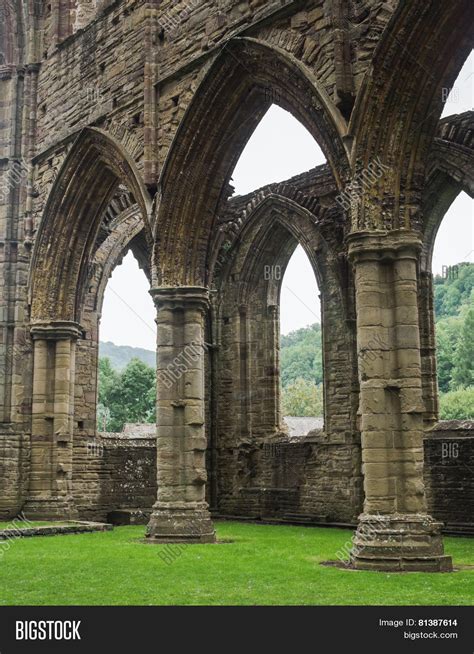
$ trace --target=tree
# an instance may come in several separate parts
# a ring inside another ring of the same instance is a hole
[[[440,395],[440,418],[443,420],[474,420],[474,385],[469,388],[462,388],[446,393]]]
[[[454,317],[446,317],[440,320],[436,324],[437,367],[438,381],[438,385],[440,392],[446,392],[450,389],[454,365],[454,355],[462,323],[462,319],[458,316]]]
[[[474,305],[466,313],[461,328],[459,340],[458,340],[454,357],[454,364],[452,374],[451,390],[460,387],[468,387],[474,384]]]
[[[108,414],[107,425],[107,431],[121,431],[125,423],[145,423],[156,422],[155,370],[138,359],[132,359],[120,374],[113,370],[108,359],[100,359],[99,364],[99,405],[98,409],[99,429],[104,428],[99,420]]]
[[[322,382],[322,359],[321,326],[318,322],[308,327],[297,330],[285,336],[281,336],[281,381],[284,388],[298,379],[303,379],[309,382],[318,384]]]
[[[457,315],[463,305],[469,302],[474,285],[474,264],[468,263],[460,263],[455,266],[452,266],[447,277],[436,276],[434,279],[434,306],[436,318],[439,319],[443,317]]]
[[[113,367],[109,358],[105,357],[103,358],[99,358],[98,374],[99,380],[99,391],[98,395],[99,403],[106,405],[108,404],[111,390],[118,385],[119,375]]]
[[[282,407],[283,415],[304,417],[319,416],[323,415],[323,394],[322,385],[317,385],[313,382],[306,380],[302,378],[298,378],[287,386],[282,388]]]

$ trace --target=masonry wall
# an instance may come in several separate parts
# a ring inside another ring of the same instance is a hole
[[[30,452],[32,363],[29,321],[28,283],[32,248],[51,189],[78,133],[86,126],[100,128],[119,141],[135,162],[152,197],[156,191],[159,174],[182,119],[202,79],[230,37],[251,37],[282,50],[304,65],[346,118],[381,34],[397,4],[391,0],[348,2],[346,15],[340,12],[342,3],[325,0],[164,0],[158,4],[141,0],[60,0],[49,3],[35,3],[28,20],[13,22],[6,16],[0,65],[0,182],[9,190],[0,199],[0,517],[12,516],[21,509],[27,492]],[[327,385],[325,430],[298,442],[289,442],[281,432],[273,396],[278,358],[275,329],[275,302],[269,304],[262,293],[249,297],[255,323],[249,330],[236,294],[230,314],[216,313],[221,336],[219,358],[243,383],[236,389],[223,374],[217,379],[220,416],[209,411],[210,421],[219,428],[212,445],[217,510],[224,514],[283,518],[298,515],[315,520],[350,521],[360,509],[362,498],[357,417],[358,392],[353,354],[355,316],[351,309],[353,281],[342,263],[335,271],[343,290],[346,312],[340,310],[334,278],[325,285],[323,300],[326,304],[325,362]],[[97,314],[83,320],[87,338],[78,344],[73,484],[74,497],[81,517],[104,517],[109,509],[149,504],[156,498],[154,439],[95,436]],[[435,516],[458,523],[472,521],[471,478],[465,473],[472,465],[472,427],[439,426],[426,438],[428,498]],[[325,207],[333,203],[334,185],[330,172],[321,169],[290,183]],[[436,413],[429,323],[422,324],[426,402],[431,401],[431,422]],[[454,129],[444,121],[441,136],[467,148],[471,143],[463,138],[465,116]],[[238,221],[250,197],[230,202],[222,223]],[[345,236],[334,221],[324,236],[331,245],[341,245]],[[22,179],[13,184],[9,181],[15,168]],[[335,248],[335,259],[344,260],[344,250]],[[276,437],[280,449],[274,450],[269,438]],[[265,100],[279,102],[273,94]]]
[[[474,534],[474,421],[453,421],[441,421],[426,433],[424,444],[425,454],[425,481],[429,511],[437,519],[445,523],[447,529]]]
[[[279,517],[302,514],[307,519],[336,522],[347,522],[354,519],[362,510],[362,485],[359,432],[357,423],[358,389],[355,355],[355,340],[350,272],[344,263],[344,235],[334,201],[334,182],[328,167],[320,166],[307,173],[229,201],[228,211],[221,220],[226,229],[227,239],[222,247],[215,274],[219,291],[215,305],[216,341],[215,438],[217,489],[217,511],[224,514]],[[319,285],[322,315],[324,417],[325,429],[304,442],[287,442],[280,409],[279,314],[279,296],[286,266],[298,242],[305,248]],[[294,472],[291,483],[284,484],[286,466]],[[300,212],[292,202],[294,198],[309,209]],[[275,440],[278,444],[279,459],[273,456]]]
[[[143,433],[138,429],[136,434],[133,430],[125,433],[99,433],[95,438],[82,441],[80,447],[75,448],[75,473],[78,478],[74,485],[75,495],[75,502],[82,519],[106,520],[109,512],[126,508],[144,509],[151,508],[156,499],[157,488],[156,479],[156,440],[153,434]]]
[[[291,439],[283,434],[269,442],[234,449],[219,465],[227,465],[226,475],[220,466],[217,470],[220,494],[213,512],[216,516],[249,518],[282,522],[355,524],[362,506],[354,501],[354,481],[346,472],[357,466],[360,456],[360,446],[354,443],[332,443],[323,430],[314,430],[306,436]],[[81,469],[84,488],[91,484],[100,491],[91,494],[89,503],[85,502],[83,492],[79,503],[80,518],[105,520],[109,512],[119,509],[151,509],[156,497],[156,440],[148,427],[138,433],[100,434],[84,443],[82,453],[75,452],[76,471]],[[474,533],[474,487],[472,482],[474,466],[474,421],[442,421],[425,434],[425,483],[430,514],[444,523],[447,531],[469,534]],[[361,481],[357,481],[361,488],[358,497],[362,497]]]
[[[361,498],[362,483],[353,472],[358,469],[360,457],[360,446],[349,443],[332,443],[322,430],[318,430],[301,439],[289,440],[283,436],[270,442],[246,448],[241,446],[225,453],[218,464],[227,466],[226,482],[220,486],[221,494],[218,503],[218,514],[227,516],[251,517],[255,519],[273,519],[281,521],[345,523],[353,523],[362,509]],[[218,476],[224,473],[218,469]]]

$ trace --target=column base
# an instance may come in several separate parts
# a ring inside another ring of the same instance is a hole
[[[216,535],[207,504],[183,508],[182,506],[172,507],[155,504],[148,524],[146,536],[147,541],[151,543],[216,543]]]
[[[77,509],[74,507],[72,499],[60,496],[62,497],[49,497],[44,499],[36,498],[27,500],[22,510],[23,515],[28,519],[33,520],[72,520],[77,519],[78,515]]]
[[[389,515],[367,514],[362,514],[353,541],[354,546],[351,552],[351,561],[354,568],[360,570],[399,571],[449,572],[453,570],[451,557],[444,554],[444,548],[441,533],[442,523],[435,521],[431,516],[424,514],[393,514]]]

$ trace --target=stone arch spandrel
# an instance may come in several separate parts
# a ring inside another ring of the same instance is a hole
[[[336,181],[341,185],[348,172],[348,160],[343,140],[346,124],[342,116],[320,88],[311,73],[300,63],[285,53],[255,40],[244,38],[229,42],[215,61],[197,90],[181,122],[167,157],[160,182],[161,199],[155,227],[159,253],[157,267],[161,285],[196,284],[207,284],[206,262],[210,237],[219,204],[228,190],[226,184],[245,145],[260,119],[273,101],[292,112],[308,129],[320,144],[327,157]]]
[[[80,295],[80,282],[86,279],[85,269],[89,265],[101,221],[119,183],[126,184],[138,205],[149,241],[150,239],[149,220],[151,202],[134,162],[119,143],[101,130],[88,128],[81,132],[66,158],[48,198],[35,242],[30,278],[31,322],[49,320],[76,320],[80,311],[77,300]]]

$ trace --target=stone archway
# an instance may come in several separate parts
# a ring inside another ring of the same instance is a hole
[[[465,191],[470,197],[474,197],[474,154],[472,132],[474,112],[470,111],[460,115],[450,116],[441,120],[438,127],[437,136],[433,144],[423,194],[423,242],[420,259],[419,302],[420,312],[420,333],[423,393],[423,397],[425,408],[424,419],[427,426],[432,425],[438,420],[439,412],[436,360],[436,349],[433,302],[432,256],[437,233],[444,217],[452,203],[461,191]]]
[[[308,69],[284,51],[251,38],[239,38],[229,42],[208,70],[182,120],[168,154],[160,181],[160,198],[155,229],[156,242],[155,263],[159,286],[153,292],[158,312],[158,381],[157,385],[158,445],[158,499],[148,527],[148,538],[155,540],[194,540],[198,542],[213,540],[214,536],[205,499],[205,440],[204,363],[205,320],[209,307],[209,269],[214,256],[210,248],[217,213],[229,194],[228,180],[245,144],[265,111],[274,101],[293,112],[320,143],[332,168],[335,179],[341,185],[348,172],[348,160],[343,138],[346,128],[345,120]],[[168,387],[166,373],[167,367],[197,345],[196,359]],[[192,458],[185,453],[190,450],[194,453]]]
[[[260,517],[266,506],[264,483],[269,484],[268,478],[263,476],[265,447],[282,431],[279,379],[279,298],[284,271],[296,246],[300,244],[306,252],[318,282],[321,296],[325,427],[318,443],[312,446],[318,450],[319,471],[311,475],[311,494],[304,481],[293,500],[295,514],[302,510],[314,515],[330,515],[334,521],[354,521],[361,508],[360,440],[354,391],[357,381],[352,301],[344,292],[350,274],[345,256],[343,216],[336,204],[324,209],[313,197],[307,197],[292,187],[281,184],[281,191],[286,191],[290,198],[268,189],[256,193],[250,210],[246,210],[239,229],[221,246],[224,252],[214,276],[217,293],[213,306],[213,323],[217,323],[216,344],[219,352],[218,369],[214,376],[216,410],[210,421],[216,432],[212,445],[216,450],[218,484],[217,511],[232,515],[246,514]],[[323,490],[322,478],[333,480],[331,490]],[[335,457],[341,462],[336,476],[331,468]],[[345,507],[337,506],[341,493],[347,497]],[[277,269],[279,274],[264,274]]]
[[[83,338],[78,340],[76,347],[75,398],[74,407],[73,488],[74,504],[81,516],[104,519],[108,511],[117,507],[108,505],[103,499],[104,478],[107,479],[102,460],[103,445],[97,445],[97,428],[98,376],[100,325],[104,297],[107,284],[116,266],[120,264],[127,251],[132,251],[151,285],[150,261],[151,255],[139,209],[125,189],[119,189],[110,204],[103,220],[97,242],[101,241],[94,254],[81,306],[80,323],[83,329]],[[86,468],[87,484],[81,483]]]
[[[470,14],[468,1],[461,0],[453,5],[440,3],[400,3],[392,16],[359,92],[349,126],[350,133],[353,138],[351,161],[355,178],[364,172],[371,162],[378,161],[385,171],[369,184],[363,184],[360,195],[352,210],[353,231],[370,230],[410,229],[419,230],[422,221],[420,200],[429,154],[443,106],[443,89],[451,87],[472,47],[472,34],[466,28],[466,17]],[[375,195],[385,198],[383,203],[371,202]]]
[[[86,284],[103,216],[119,184],[126,184],[138,205],[145,231],[149,233],[150,200],[134,163],[117,141],[97,129],[85,129],[77,138],[62,167],[50,193],[35,242],[30,277],[31,319],[31,334],[34,344],[30,488],[25,508],[26,515],[44,518],[73,515],[75,511],[72,499],[72,468],[76,341],[83,336],[83,328],[79,322]]]
[[[159,231],[157,268],[159,283],[166,285],[186,284],[207,285],[208,243],[220,204],[228,191],[226,184],[247,141],[266,110],[274,102],[291,112],[308,130],[320,145],[328,161],[337,184],[343,185],[348,173],[348,158],[343,139],[347,123],[308,69],[284,52],[254,39],[242,38],[229,42],[212,65],[197,91],[179,127],[171,147],[160,179],[161,197],[156,224]],[[192,239],[180,240],[183,230],[192,235]],[[167,265],[168,258],[173,261],[173,268]]]

